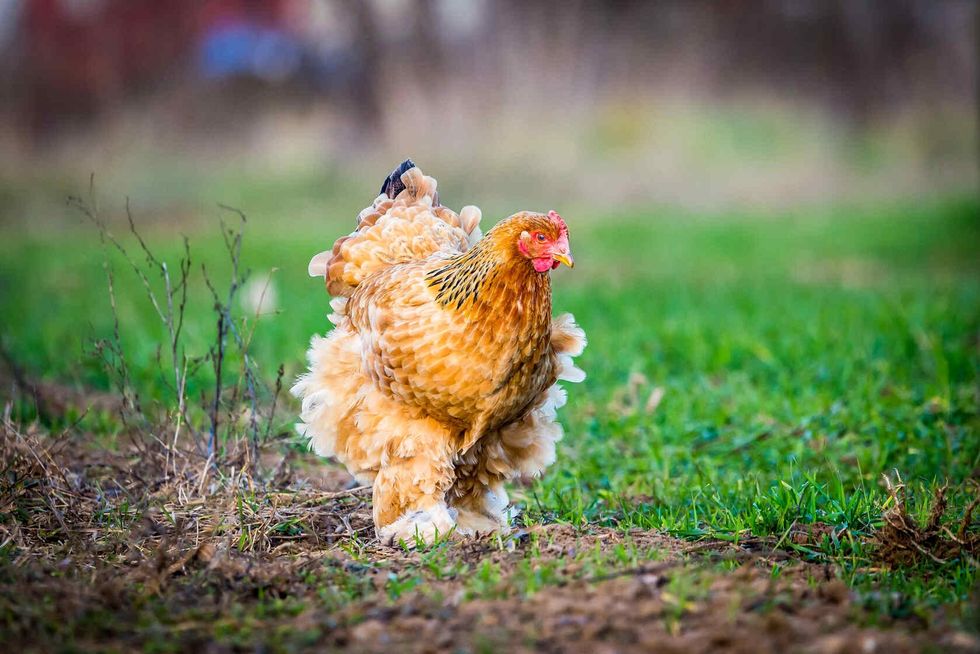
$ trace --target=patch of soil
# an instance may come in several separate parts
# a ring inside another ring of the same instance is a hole
[[[949,651],[971,652],[980,650],[978,639],[962,632],[918,629],[901,623],[884,628],[856,626],[848,588],[840,581],[826,574],[815,584],[807,583],[808,565],[788,569],[789,577],[774,582],[766,571],[753,564],[747,564],[732,573],[715,578],[704,598],[686,599],[669,591],[671,575],[691,573],[682,566],[632,574],[596,583],[583,580],[540,592],[526,599],[475,600],[467,602],[441,601],[415,597],[391,605],[366,603],[350,610],[362,612],[363,621],[332,631],[330,644],[370,652],[508,651],[513,652],[672,652],[681,653],[726,651],[757,653],[798,651],[823,653],[868,652],[917,652],[930,646]]]
[[[507,538],[482,537],[423,552],[388,548],[375,541],[367,488],[344,488],[349,480],[333,472],[310,476],[310,462],[270,457],[274,474],[264,483],[245,475],[196,477],[197,466],[176,464],[160,443],[134,443],[129,451],[103,453],[81,439],[29,433],[5,421],[0,432],[0,640],[26,651],[74,650],[271,651],[439,652],[443,651],[650,652],[913,652],[931,646],[954,652],[980,652],[977,639],[937,620],[908,619],[864,627],[864,615],[832,567],[803,563],[764,540],[690,543],[658,532],[549,524],[517,529]],[[660,556],[638,565],[589,566],[586,553],[609,552],[626,543]],[[489,561],[503,576],[483,591],[474,591],[471,578]],[[813,542],[828,533],[824,524],[794,530],[793,542]],[[392,580],[419,580],[414,588],[392,593]],[[776,579],[770,571],[777,560],[783,569]],[[717,561],[728,561],[735,571],[725,572]],[[543,579],[549,565],[554,576]]]

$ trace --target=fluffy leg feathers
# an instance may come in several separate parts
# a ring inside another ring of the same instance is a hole
[[[360,337],[347,329],[345,298],[333,301],[331,320],[338,325],[327,337],[314,336],[308,355],[311,370],[299,379],[291,392],[302,399],[302,423],[297,427],[318,454],[332,456],[346,466],[359,482],[373,484],[373,510],[377,535],[383,542],[415,545],[417,537],[426,542],[454,534],[460,537],[508,529],[511,516],[504,481],[538,476],[554,462],[556,444],[564,434],[555,413],[566,402],[565,390],[556,383],[541,394],[523,418],[485,435],[463,452],[454,430],[385,395],[362,370]],[[586,376],[572,361],[586,346],[585,334],[568,313],[553,319],[552,343],[561,364],[559,380],[579,382]]]

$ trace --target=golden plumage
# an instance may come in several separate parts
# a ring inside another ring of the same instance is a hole
[[[478,209],[466,206],[459,215],[437,204],[436,181],[410,166],[385,187],[396,197],[384,193],[362,212],[356,230],[310,262],[310,274],[322,274],[333,299],[335,329],[325,337],[314,336],[309,353],[310,371],[299,379],[292,392],[303,399],[301,431],[310,437],[314,450],[340,460],[361,482],[373,484],[375,528],[382,539],[431,540],[436,532],[466,534],[507,527],[508,517],[504,480],[539,473],[554,460],[554,444],[562,435],[554,413],[565,401],[557,380],[579,381],[585,376],[570,361],[586,346],[584,334],[568,313],[552,321],[550,275],[545,271],[555,259],[571,262],[565,225],[556,214],[519,213],[504,220],[480,239]]]

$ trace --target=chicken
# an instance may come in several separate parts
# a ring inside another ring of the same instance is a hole
[[[313,451],[339,460],[360,483],[372,484],[374,526],[381,541],[414,543],[452,534],[462,536],[508,529],[510,516],[504,481],[541,474],[555,460],[555,445],[563,433],[555,414],[567,399],[557,380],[579,382],[586,376],[571,361],[586,347],[586,336],[569,313],[552,319],[550,271],[562,263],[573,267],[565,221],[556,213],[521,212],[504,219],[481,238],[479,209],[468,205],[458,214],[439,204],[435,183],[408,159],[387,178],[373,204],[361,212],[356,230],[310,261],[310,276],[324,276],[331,300],[333,330],[325,336],[314,335],[308,353],[309,371],[300,377],[291,391],[302,400],[300,433],[309,438]]]

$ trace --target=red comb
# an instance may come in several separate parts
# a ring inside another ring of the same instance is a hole
[[[560,232],[567,233],[568,229],[566,224],[560,215],[554,210],[550,210],[547,215],[548,217],[558,225]]]

